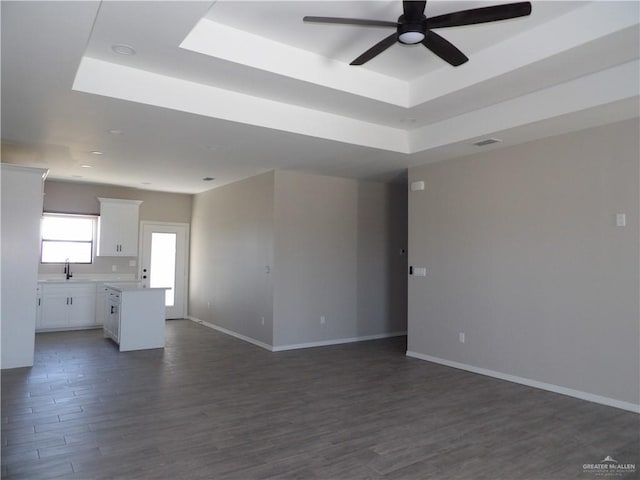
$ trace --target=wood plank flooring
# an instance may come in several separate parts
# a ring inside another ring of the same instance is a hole
[[[2,371],[2,478],[13,479],[364,479],[600,479],[593,473],[583,471],[583,463],[598,463],[608,455],[622,463],[635,463],[640,471],[640,418],[636,414],[405,357],[405,338],[273,353],[185,320],[168,321],[166,349],[121,353],[97,331],[37,334],[35,367]],[[616,478],[640,477],[638,473]]]

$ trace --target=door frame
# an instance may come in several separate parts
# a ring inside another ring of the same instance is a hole
[[[180,227],[185,229],[185,252],[183,278],[183,306],[181,314],[181,318],[186,318],[188,310],[188,303],[189,299],[188,294],[188,288],[190,248],[190,223],[174,222],[168,222],[144,220],[140,222],[139,233],[138,267],[138,278],[142,279],[142,266],[144,243],[144,227],[157,225],[163,227]],[[176,271],[176,276],[179,274]]]

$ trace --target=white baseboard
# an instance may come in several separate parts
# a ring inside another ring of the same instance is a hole
[[[521,377],[490,370],[440,358],[422,354],[408,350],[405,355],[415,358],[475,373],[504,380],[561,394],[592,402],[625,410],[635,413],[640,413],[640,405],[594,394]]]
[[[364,336],[329,340],[305,343],[297,344],[292,344],[273,347],[273,351],[282,351],[317,347],[351,343],[387,338],[400,336],[404,336],[408,333],[406,332],[394,332]]]
[[[98,329],[102,329],[104,325],[100,324],[100,325],[81,326],[73,327],[48,328],[36,328],[35,333],[52,333],[57,332],[74,331],[87,330]]]
[[[273,351],[273,347],[265,343],[244,335],[235,332],[219,326],[212,324],[191,316],[187,316],[186,318],[196,323],[200,324],[204,326],[221,332],[247,342],[255,345],[270,351]]]
[[[204,321],[194,317],[188,316],[186,318],[194,322],[250,343],[273,352],[308,348],[358,342],[363,341],[380,339],[406,335],[408,332],[395,332],[365,336],[330,340],[306,343],[285,345],[281,346],[272,346],[252,338],[213,324]]]

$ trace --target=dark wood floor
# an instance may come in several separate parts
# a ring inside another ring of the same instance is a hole
[[[405,340],[401,338],[286,352],[272,353],[185,320],[167,323],[167,347],[163,350],[121,353],[97,331],[38,334],[36,342],[35,367],[2,372],[2,478],[127,479],[466,479],[600,479],[582,468],[585,463],[598,463],[608,455],[621,462],[640,464],[640,418],[635,414],[405,357]]]

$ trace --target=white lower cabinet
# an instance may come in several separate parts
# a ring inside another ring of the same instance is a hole
[[[61,284],[50,284],[42,283],[41,287],[40,314],[38,330],[49,330],[83,328],[97,327],[96,321],[96,287],[94,283]]]

